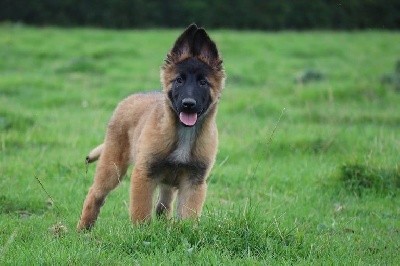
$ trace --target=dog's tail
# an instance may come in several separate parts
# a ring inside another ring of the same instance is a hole
[[[100,156],[104,146],[104,143],[101,144],[90,151],[90,152],[86,157],[86,163],[91,163],[97,160]]]

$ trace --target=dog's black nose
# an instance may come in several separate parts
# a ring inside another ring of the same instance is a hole
[[[196,105],[196,101],[194,99],[190,98],[184,98],[182,101],[182,103],[183,107],[187,109],[191,109],[195,107]]]

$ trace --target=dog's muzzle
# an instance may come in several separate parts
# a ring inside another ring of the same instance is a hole
[[[181,103],[182,105],[182,110],[179,114],[179,118],[181,122],[182,123],[186,126],[194,126],[197,121],[197,114],[196,109],[197,101],[192,98],[184,98]]]

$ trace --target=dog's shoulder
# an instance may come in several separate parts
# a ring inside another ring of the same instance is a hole
[[[127,97],[119,103],[116,109],[115,113],[129,114],[129,115],[141,113],[146,110],[156,107],[162,104],[164,97],[162,93],[158,92],[153,92],[149,93],[139,93],[133,94]]]
[[[162,101],[164,97],[162,93],[158,91],[152,91],[148,92],[136,93],[127,97],[123,100],[120,102],[119,106],[130,106],[134,105],[136,106],[141,105],[145,105],[151,103]]]
[[[145,120],[146,117],[151,113],[153,109],[159,108],[163,105],[164,98],[163,94],[159,92],[151,92],[147,93],[136,93],[129,96],[122,100],[117,106],[109,123],[109,127],[121,127],[125,128],[126,126],[130,127],[134,126],[141,120]]]

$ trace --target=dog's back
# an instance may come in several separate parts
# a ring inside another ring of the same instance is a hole
[[[148,93],[142,93],[134,94],[128,97],[119,103],[109,123],[109,127],[114,127],[110,132],[118,131],[118,127],[120,130],[124,130],[127,128],[133,129],[134,132],[141,132],[141,127],[149,116],[153,109],[158,109],[159,112],[161,112],[160,108],[162,104],[163,94],[159,92],[150,92]],[[102,152],[104,147],[104,143],[103,143],[91,150],[86,157],[86,163],[90,163],[94,162],[98,160]],[[130,143],[131,146],[135,143]],[[132,138],[134,140],[138,138]]]

